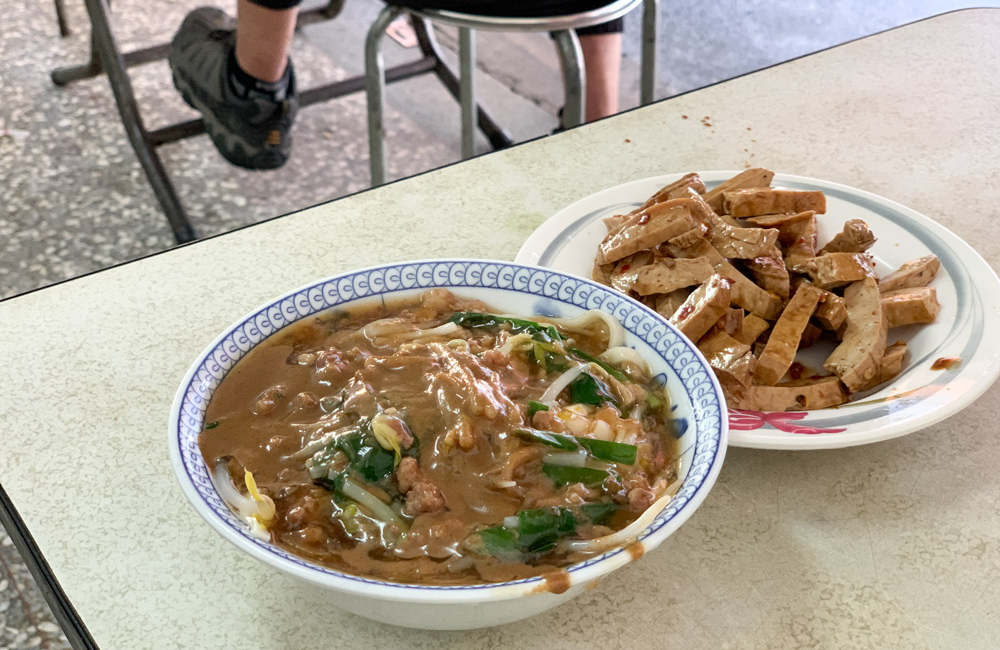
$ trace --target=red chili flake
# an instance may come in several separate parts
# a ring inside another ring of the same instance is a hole
[[[686,115],[682,115],[681,118],[686,120],[687,118],[688,120],[688,116]]]
[[[693,312],[694,308],[692,305],[685,305],[676,315],[677,320],[680,321],[687,317]]]
[[[649,213],[644,213],[639,218],[637,223],[640,225],[644,225],[649,222],[650,218],[650,217]]]
[[[620,273],[624,273],[628,271],[630,268],[630,264],[623,264],[620,270]]]
[[[788,370],[788,374],[791,379],[795,380],[800,379],[805,369],[803,365],[797,362],[793,362]]]
[[[631,140],[627,138],[623,141],[626,143],[631,143]]]
[[[709,127],[710,127],[713,125],[709,122],[704,122],[704,126]]]

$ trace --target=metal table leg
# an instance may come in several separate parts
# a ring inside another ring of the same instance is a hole
[[[641,94],[640,101],[643,106],[655,100],[657,73],[657,58],[658,54],[657,45],[660,23],[659,0],[643,0],[643,23],[641,57]]]
[[[439,62],[434,71],[444,86],[460,102],[460,81],[458,76],[445,62],[431,24],[423,17],[416,14],[410,14],[421,51],[425,57],[433,57]],[[490,143],[494,151],[512,146],[513,140],[510,136],[481,106],[477,105],[476,110],[478,126]]]
[[[102,68],[107,74],[126,133],[152,188],[164,211],[177,242],[183,243],[196,239],[195,235],[160,159],[144,128],[123,57],[111,32],[107,0],[85,0],[92,27],[92,39]]]
[[[580,45],[575,30],[560,30],[553,33],[562,63],[565,92],[565,107],[563,113],[563,128],[568,128],[582,124],[585,119],[584,98],[586,94],[585,66]]]
[[[475,33],[471,28],[459,27],[460,80],[460,92],[462,147],[462,158],[467,159],[473,157],[475,152],[475,125],[476,120],[475,79],[476,60],[475,51]]]
[[[64,0],[54,0],[54,4],[60,35],[63,39],[71,35],[66,15]]]
[[[374,187],[385,183],[386,161],[384,146],[384,110],[385,76],[384,62],[381,50],[381,40],[388,26],[402,10],[392,6],[387,6],[380,13],[369,29],[365,45],[365,84],[367,100],[367,108],[371,185]]]

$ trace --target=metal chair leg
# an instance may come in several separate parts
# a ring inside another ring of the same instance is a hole
[[[381,12],[369,29],[365,45],[365,87],[366,91],[371,184],[374,187],[385,183],[386,159],[384,147],[384,109],[385,75],[384,62],[380,46],[381,40],[388,26],[401,10],[392,6],[387,6]]]
[[[65,38],[71,35],[66,15],[64,0],[54,0],[54,4],[59,30],[61,38]]]
[[[469,28],[459,27],[460,80],[460,95],[462,138],[462,159],[468,159],[475,155],[475,135],[477,106],[475,96],[475,32]]]
[[[445,61],[430,22],[418,15],[411,14],[412,22],[422,54],[426,57],[433,57],[437,62],[434,72],[445,87],[456,99],[460,101],[460,82],[458,77]],[[497,150],[509,147],[513,144],[512,138],[481,106],[477,106],[477,121],[479,128],[489,141],[492,148]]]
[[[643,27],[641,57],[641,94],[640,101],[643,106],[655,100],[657,77],[657,58],[658,54],[657,45],[660,23],[659,0],[643,0]]]
[[[193,240],[196,236],[187,218],[165,170],[143,126],[124,61],[110,28],[108,8],[105,0],[85,0],[92,27],[92,37],[101,65],[107,74],[126,133],[143,169],[172,229],[178,244]]]
[[[578,38],[574,30],[560,30],[553,33],[562,63],[565,93],[565,106],[563,112],[563,128],[568,128],[582,124],[585,119],[585,112],[584,99],[586,92],[585,66]]]

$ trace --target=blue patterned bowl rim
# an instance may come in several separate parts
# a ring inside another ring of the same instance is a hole
[[[237,361],[271,334],[302,319],[356,300],[431,288],[494,289],[542,298],[584,309],[601,309],[615,316],[630,333],[654,348],[681,382],[693,409],[687,414],[695,433],[695,446],[683,485],[671,502],[642,533],[638,540],[648,552],[674,531],[697,509],[715,482],[725,454],[728,432],[724,401],[717,380],[697,348],[661,316],[640,303],[590,280],[549,269],[502,261],[461,259],[440,259],[388,264],[341,274],[296,289],[252,311],[223,332],[198,357],[183,380],[171,408],[168,440],[172,466],[184,492],[200,515],[223,537],[261,561],[307,581],[341,591],[392,600],[448,603],[504,600],[538,592],[542,579],[537,577],[502,583],[448,586],[403,584],[366,578],[316,565],[252,536],[217,494],[196,441],[204,425],[204,414],[215,388]],[[573,584],[584,584],[631,561],[624,548],[616,548],[566,568]]]

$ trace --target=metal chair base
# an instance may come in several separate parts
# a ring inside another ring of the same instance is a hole
[[[484,113],[475,101],[475,28],[514,31],[551,31],[556,41],[562,65],[566,100],[562,118],[563,129],[577,126],[585,121],[584,99],[586,94],[585,66],[575,28],[615,19],[632,10],[641,1],[643,5],[643,38],[642,45],[641,102],[644,106],[655,98],[657,36],[659,28],[659,0],[617,0],[601,10],[556,18],[496,18],[432,10],[410,11],[418,36],[422,32],[428,40],[430,49],[438,52],[428,20],[442,21],[458,28],[461,77],[458,82],[458,95],[461,111],[461,148],[463,160],[474,156],[475,119],[490,139],[494,149],[499,148],[483,122]],[[385,183],[386,169],[383,116],[384,93],[387,77],[381,53],[381,40],[389,24],[404,10],[389,4],[370,27],[366,40],[365,70],[368,108],[368,121],[371,185],[377,186]],[[508,144],[510,138],[498,129]],[[455,94],[454,88],[446,82],[450,91]]]
[[[156,149],[160,146],[204,133],[204,120],[196,119],[170,125],[150,131],[145,127],[133,90],[127,68],[165,58],[169,48],[168,43],[122,53],[110,27],[108,0],[85,0],[91,24],[91,56],[88,62],[56,69],[51,74],[53,82],[60,86],[106,73],[127,135],[178,244],[192,241],[197,237]],[[459,78],[445,62],[429,27],[419,21],[415,26],[422,57],[414,61],[385,69],[383,83],[390,83],[433,72],[457,100],[459,96]],[[299,106],[307,106],[365,90],[365,76],[355,77],[305,90],[299,93]],[[494,147],[501,148],[511,145],[511,140],[486,112],[477,106],[478,123]],[[298,26],[333,18],[339,13],[344,0],[331,0],[325,7],[299,13]]]

